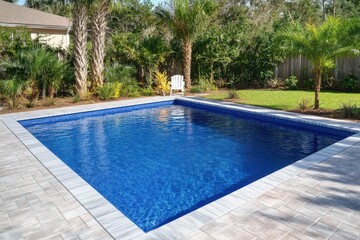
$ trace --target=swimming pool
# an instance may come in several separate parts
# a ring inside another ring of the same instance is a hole
[[[149,231],[210,202],[285,166],[305,157],[352,134],[350,133],[283,121],[275,123],[274,119],[222,109],[206,107],[200,104],[190,104],[185,101],[172,101],[62,116],[22,121],[21,124],[124,214],[145,231]]]

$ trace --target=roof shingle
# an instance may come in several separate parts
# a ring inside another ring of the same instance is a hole
[[[68,29],[71,23],[67,18],[37,10],[14,4],[0,0],[0,26],[7,26],[11,27],[20,26],[25,26],[29,28],[54,29]]]

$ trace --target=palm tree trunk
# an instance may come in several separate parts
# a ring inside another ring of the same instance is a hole
[[[315,110],[319,109],[320,103],[319,98],[321,87],[321,70],[319,68],[315,68],[314,71],[315,84],[314,88],[315,94],[315,101],[314,108]]]
[[[88,19],[87,14],[87,6],[77,1],[74,1],[73,16],[74,16],[73,23],[74,48],[73,50],[75,65],[76,90],[81,97],[87,94],[87,81],[88,69],[87,48],[87,35],[88,37],[87,28],[87,23]]]
[[[184,40],[183,43],[182,47],[183,53],[183,66],[185,85],[186,89],[188,89],[188,91],[191,87],[191,68],[192,50],[192,44],[191,40]]]
[[[110,2],[109,0],[100,0],[99,6],[95,10],[93,13],[91,23],[92,21],[92,78],[91,89],[94,90],[98,87],[103,85],[104,58],[105,56],[105,40],[107,24],[107,15],[109,10]]]

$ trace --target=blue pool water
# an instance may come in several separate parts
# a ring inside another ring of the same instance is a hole
[[[25,121],[21,122],[32,134],[138,226],[145,231],[153,229],[250,183],[285,166],[290,164],[342,139],[351,133],[328,132],[306,129],[302,126],[295,127],[254,119],[250,116],[236,116],[232,114],[201,109],[197,106],[190,107],[184,102],[178,101],[173,104],[169,102],[140,106],[133,108],[123,108]]]

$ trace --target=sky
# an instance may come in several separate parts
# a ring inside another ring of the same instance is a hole
[[[165,1],[163,0],[150,0],[155,4],[153,5],[157,5],[159,3]],[[21,5],[23,5],[25,1],[26,0],[18,0],[18,4]]]

